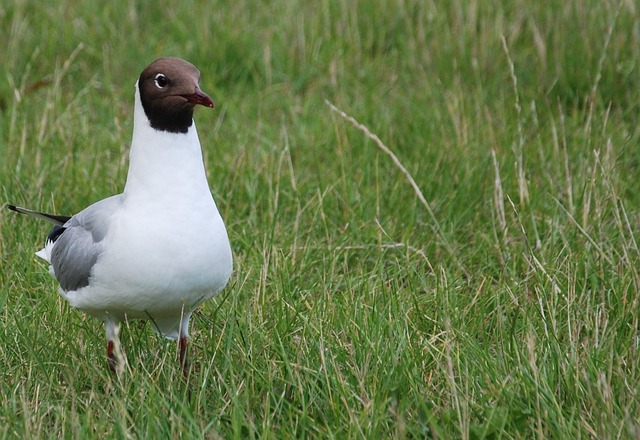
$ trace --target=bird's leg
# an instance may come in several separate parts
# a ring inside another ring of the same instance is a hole
[[[188,346],[187,336],[180,336],[179,342],[180,348],[180,364],[182,368],[183,376],[188,379],[189,373],[189,363],[187,350]]]
[[[191,313],[187,313],[183,312],[182,319],[180,323],[179,340],[179,358],[182,369],[183,377],[188,378],[189,374],[188,345],[188,340],[189,334],[188,330]]]
[[[105,322],[105,326],[107,341],[107,361],[109,369],[112,373],[116,374],[123,369],[122,358],[122,353],[120,347],[120,342],[119,338],[120,330],[120,326],[119,322],[108,318]]]
[[[117,373],[117,359],[114,353],[114,341],[109,340],[107,343],[107,360],[108,366],[111,372],[115,374]]]

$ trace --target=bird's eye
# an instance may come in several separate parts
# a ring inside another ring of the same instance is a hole
[[[163,73],[159,73],[155,76],[154,80],[155,84],[158,88],[162,89],[166,86],[168,82],[166,77]]]

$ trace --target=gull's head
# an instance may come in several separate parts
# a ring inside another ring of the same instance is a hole
[[[194,65],[180,58],[161,58],[148,65],[141,74],[137,84],[139,90],[140,100],[145,113],[152,127],[158,130],[179,133],[186,133],[192,124],[194,109],[196,105],[202,105],[211,108],[216,108],[213,100],[200,89],[200,72]]]

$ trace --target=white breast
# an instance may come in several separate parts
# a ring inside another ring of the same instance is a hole
[[[105,250],[93,268],[88,286],[73,292],[62,293],[72,305],[91,314],[104,317],[105,313],[118,317],[140,318],[174,316],[184,308],[191,309],[217,293],[227,282],[232,271],[232,256],[226,229],[210,191],[206,177],[199,140],[194,123],[186,134],[162,132],[151,128],[141,107],[137,91],[133,138],[130,156],[130,165],[121,208],[112,216],[105,242]]]

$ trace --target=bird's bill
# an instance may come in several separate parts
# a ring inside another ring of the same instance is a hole
[[[191,103],[211,108],[215,108],[215,104],[211,98],[205,93],[198,88],[197,87],[195,93],[188,95],[181,95]]]

